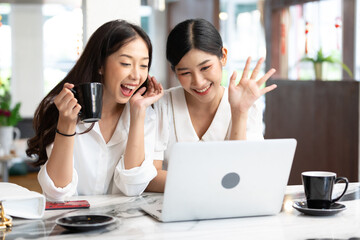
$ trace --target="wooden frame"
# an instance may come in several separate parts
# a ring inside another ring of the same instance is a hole
[[[311,170],[334,171],[340,176],[345,176],[351,181],[358,182],[359,166],[359,97],[360,83],[353,81],[304,81],[282,80],[270,80],[267,85],[275,83],[279,86],[275,91],[266,95],[266,106],[264,118],[266,126],[265,133],[265,139],[280,138],[295,138],[298,142],[297,148],[289,180],[289,184],[301,184],[301,172]]]

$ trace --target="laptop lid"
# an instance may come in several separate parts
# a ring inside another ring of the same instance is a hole
[[[170,154],[168,170],[161,215],[161,220],[165,222],[204,219],[239,217],[277,214],[281,209],[284,195],[296,147],[296,139],[272,139],[274,140],[243,141],[183,142],[174,144]]]

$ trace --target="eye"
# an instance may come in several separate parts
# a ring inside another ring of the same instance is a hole
[[[132,64],[126,63],[119,63],[123,66],[130,66]]]
[[[204,66],[206,67],[202,67],[201,70],[201,71],[205,71],[211,67],[212,66]]]
[[[189,75],[191,73],[189,72],[184,72],[179,74],[182,76]]]
[[[148,68],[148,65],[140,65],[141,68]]]

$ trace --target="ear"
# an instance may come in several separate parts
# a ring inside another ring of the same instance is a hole
[[[222,54],[223,54],[220,60],[223,67],[224,65],[225,67],[227,60],[227,50],[224,46],[222,49]]]
[[[98,70],[99,75],[103,75],[104,74],[103,65],[99,70],[99,72]]]

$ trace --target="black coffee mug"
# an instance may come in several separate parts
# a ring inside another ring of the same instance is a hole
[[[75,97],[82,108],[79,113],[80,120],[84,122],[89,123],[96,122],[101,119],[102,106],[103,86],[101,83],[95,82],[88,82],[86,83],[82,83],[77,85],[71,90],[74,94]]]
[[[348,179],[345,177],[336,177],[336,173],[331,172],[319,171],[310,171],[302,173],[302,180],[304,188],[308,208],[323,209],[329,209],[333,203],[339,200],[345,193],[348,187]],[[345,182],[345,186],[344,190],[341,195],[333,199],[332,200],[333,185],[341,181]]]

